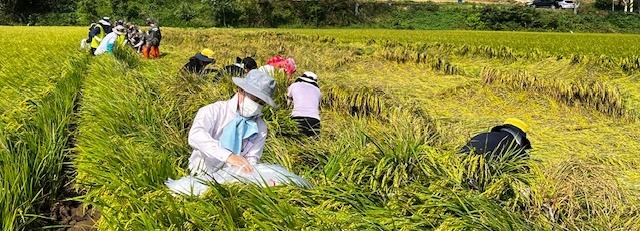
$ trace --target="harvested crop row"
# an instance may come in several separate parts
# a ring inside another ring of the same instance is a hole
[[[634,120],[638,118],[638,116],[629,111],[621,92],[616,87],[596,82],[591,82],[583,81],[575,83],[571,83],[566,81],[560,81],[549,78],[541,78],[524,72],[510,73],[504,73],[494,69],[486,68],[480,74],[485,84],[500,83],[506,84],[518,89],[529,90],[547,94],[561,101],[570,105],[581,103],[586,106],[592,107],[597,110],[616,117],[626,118]]]
[[[398,30],[376,29],[279,29],[277,30],[300,34],[325,37],[330,37],[338,41],[351,43],[355,42],[364,43],[371,40],[382,42],[387,41],[398,41],[404,43],[445,43],[457,46],[488,46],[497,49],[501,47],[508,47],[521,54],[544,52],[556,56],[570,57],[574,54],[593,56],[604,56],[614,58],[618,58],[634,56],[640,43],[640,39],[637,35],[629,34],[555,33],[496,31],[468,31],[458,30],[454,31],[440,30]]]

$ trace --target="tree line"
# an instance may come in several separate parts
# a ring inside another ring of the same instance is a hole
[[[614,2],[615,13],[611,11],[612,3],[607,0],[596,0],[593,4],[581,5],[578,14],[568,10],[541,10],[515,4],[492,4],[488,5],[468,3],[463,4],[426,2],[414,3],[407,1],[339,0],[143,0],[0,0],[0,25],[88,25],[105,16],[144,25],[146,18],[156,18],[161,26],[186,27],[343,27],[405,29],[445,29],[492,30],[602,32],[640,33],[640,18],[637,13],[624,13],[619,10],[622,1]]]
[[[97,20],[104,16],[127,21],[140,22],[149,17],[158,18],[163,25],[172,26],[205,26],[228,27],[275,27],[283,25],[336,26],[343,26],[363,21],[367,17],[374,16],[381,11],[390,11],[390,6],[384,2],[348,0],[294,0],[290,1],[268,0],[130,0],[0,0],[0,24],[82,25],[88,24]]]

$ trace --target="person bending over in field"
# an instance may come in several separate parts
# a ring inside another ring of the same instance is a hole
[[[186,74],[194,74],[202,76],[205,76],[213,72],[215,72],[218,70],[212,69],[205,69],[206,66],[213,63],[217,61],[213,58],[214,54],[213,50],[208,49],[204,49],[197,53],[189,59],[189,61],[181,68],[181,73]]]
[[[501,125],[494,127],[488,132],[476,135],[461,148],[460,152],[466,154],[481,155],[483,160],[474,158],[470,156],[469,161],[463,161],[465,168],[462,178],[466,186],[472,189],[482,191],[486,190],[490,183],[492,177],[486,177],[489,175],[493,176],[507,174],[517,178],[525,176],[529,171],[529,155],[528,150],[532,149],[530,141],[526,137],[529,128],[523,121],[513,118],[509,118]],[[502,191],[500,198],[513,198],[517,192],[520,196],[530,195],[529,184],[523,188],[517,189],[509,187]]]
[[[142,49],[144,59],[148,59],[149,57],[154,58],[160,58],[160,53],[159,48],[162,38],[161,30],[157,23],[155,19],[147,18],[147,25],[150,27],[145,36],[145,43]]]
[[[256,165],[261,158],[267,134],[267,126],[261,116],[261,112],[264,105],[274,106],[275,104],[272,98],[277,82],[270,76],[262,71],[252,70],[243,78],[233,77],[232,81],[239,87],[237,92],[229,101],[220,101],[200,108],[196,115],[189,133],[188,139],[189,145],[194,149],[189,160],[189,168],[192,176],[211,176],[226,165],[242,169],[246,174],[253,171],[252,166]]]
[[[224,74],[228,74],[231,76],[240,76],[244,75],[250,71],[254,69],[257,69],[257,64],[255,60],[251,57],[246,57],[243,59],[239,58],[241,57],[236,57],[236,61],[233,64],[225,66],[222,70],[223,71],[218,72],[214,80],[215,81],[217,81],[221,79]]]
[[[243,59],[239,58],[241,57],[236,57],[236,62],[230,65],[228,65],[224,67],[224,71],[228,73],[232,76],[240,76],[245,74],[254,69],[257,69],[257,64],[255,60],[251,57],[246,57]]]
[[[104,17],[96,23],[92,28],[89,33],[89,38],[86,42],[90,44],[90,50],[91,54],[95,54],[96,49],[97,49],[101,42],[108,33],[109,35],[112,31],[110,20],[108,17]]]
[[[530,141],[526,137],[529,127],[521,120],[513,118],[508,118],[503,125],[494,127],[488,132],[479,134],[473,137],[461,148],[460,152],[468,154],[472,153],[491,158],[499,158],[508,153],[512,153],[518,157],[524,158],[528,158],[529,155],[527,151],[532,148]]]
[[[131,46],[133,48],[139,53],[140,53],[142,48],[144,45],[145,41],[145,37],[143,33],[137,26],[133,25],[129,30],[129,34],[127,38],[128,42]]]
[[[125,32],[125,28],[122,26],[117,26],[112,30],[114,31],[110,33],[102,39],[99,45],[96,49],[94,55],[99,55],[105,53],[113,53],[114,47],[115,49],[116,44],[123,45],[125,40],[124,37]]]
[[[293,76],[296,71],[297,66],[293,58],[284,58],[279,55],[277,55],[267,60],[267,64],[263,66],[262,65],[259,69],[271,75],[273,77],[277,69],[283,72],[290,78]]]
[[[96,23],[92,23],[89,28],[88,31],[88,37],[84,39],[82,39],[80,45],[81,49],[84,49],[89,48],[89,43],[90,43],[92,38],[91,34],[92,30],[96,27]]]
[[[300,77],[296,78],[295,82],[289,86],[287,96],[287,104],[289,105],[293,103],[292,119],[298,123],[299,132],[309,137],[313,137],[319,135],[321,126],[319,109],[320,105],[321,93],[317,82],[318,78],[316,74],[307,70]]]

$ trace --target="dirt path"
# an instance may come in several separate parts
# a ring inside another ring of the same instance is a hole
[[[57,202],[52,206],[52,210],[50,215],[57,225],[67,226],[56,230],[61,231],[79,231],[98,230],[94,226],[95,222],[100,218],[99,212],[90,205],[86,209],[82,204],[78,202],[72,201],[64,201],[60,202]]]

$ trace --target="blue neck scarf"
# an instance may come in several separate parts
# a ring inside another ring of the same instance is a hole
[[[257,123],[252,119],[254,118],[249,118],[238,115],[234,120],[229,123],[223,128],[223,132],[219,140],[220,146],[224,148],[229,150],[235,154],[240,154],[241,149],[242,145],[242,140],[249,138],[253,138],[253,136],[258,133],[258,128]]]

